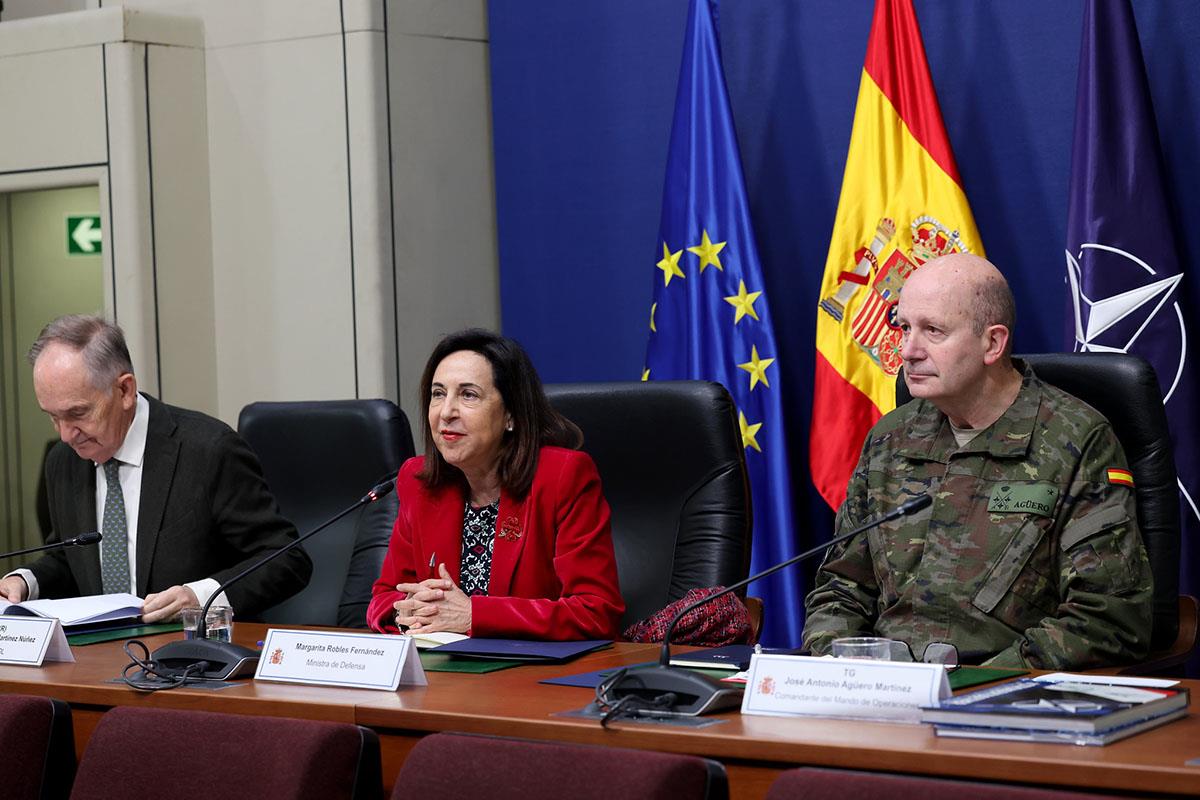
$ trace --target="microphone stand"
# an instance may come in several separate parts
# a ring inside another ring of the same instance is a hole
[[[676,614],[666,629],[657,666],[623,670],[613,678],[604,695],[604,700],[611,705],[632,695],[654,706],[644,712],[649,715],[674,716],[693,716],[727,709],[740,705],[743,690],[694,671],[670,666],[670,638],[679,621],[691,611],[717,598],[746,586],[873,528],[903,516],[911,515],[931,504],[933,499],[927,494],[921,494],[887,513],[829,541],[731,585],[718,592],[692,603]]]
[[[255,672],[260,652],[232,643],[207,638],[206,618],[211,605],[226,589],[279,556],[293,549],[309,538],[356,510],[380,499],[395,490],[395,478],[374,487],[363,497],[307,533],[251,565],[219,586],[212,594],[202,608],[194,639],[171,642],[157,649],[152,659],[168,669],[181,671],[190,670],[194,677],[209,680],[221,680],[251,676]]]
[[[35,547],[0,554],[0,559],[53,549],[77,546],[86,546],[99,543],[102,539],[102,534],[98,532],[89,532],[70,539]]]

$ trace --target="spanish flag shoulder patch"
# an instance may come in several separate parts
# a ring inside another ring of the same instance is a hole
[[[1108,482],[1111,484],[1118,484],[1133,488],[1134,486],[1133,476],[1129,470],[1111,467],[1106,469]]]

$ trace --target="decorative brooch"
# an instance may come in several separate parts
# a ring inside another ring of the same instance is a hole
[[[497,538],[506,541],[518,541],[522,535],[519,519],[515,516],[507,516],[500,525],[497,534]]]

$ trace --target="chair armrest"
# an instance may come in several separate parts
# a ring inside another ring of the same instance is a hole
[[[763,600],[761,598],[746,596],[743,601],[749,613],[751,634],[750,639],[751,644],[758,642],[762,627],[764,608]]]
[[[1142,662],[1121,668],[1116,674],[1121,675],[1150,675],[1181,674],[1184,666],[1195,649],[1200,618],[1197,598],[1187,595],[1179,595],[1179,627],[1175,641],[1168,649],[1151,652]]]

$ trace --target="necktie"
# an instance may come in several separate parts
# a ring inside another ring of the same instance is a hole
[[[115,459],[111,459],[103,464],[107,488],[101,527],[103,545],[101,549],[101,566],[102,588],[104,593],[125,593],[130,591],[130,571],[128,553],[128,533],[124,501],[118,475],[120,462]]]

